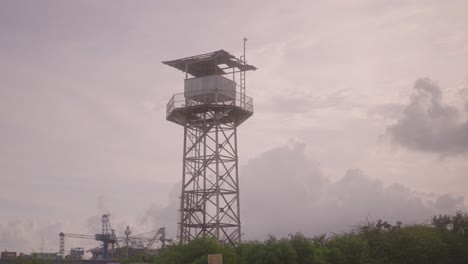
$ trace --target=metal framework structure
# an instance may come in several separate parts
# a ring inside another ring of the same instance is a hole
[[[61,232],[59,235],[60,240],[59,247],[59,254],[61,257],[65,257],[65,237],[72,238],[86,239],[93,240],[95,239],[95,236],[91,235],[78,234],[66,233]]]
[[[129,237],[131,233],[131,231],[129,227],[130,226],[127,226],[125,232],[124,230],[125,237],[126,251],[125,255],[126,253],[126,257],[128,260],[128,255],[129,241]]]
[[[104,214],[102,217],[102,230],[101,234],[96,234],[95,236],[95,240],[98,241],[102,241],[103,243],[103,259],[108,259],[109,257],[109,244],[111,244],[112,251],[111,251],[113,256],[115,253],[115,244],[118,243],[117,238],[115,232],[112,228],[110,223],[109,214]]]
[[[115,243],[118,248],[118,238],[116,237],[115,230],[113,230],[110,224],[109,214],[104,214],[101,219],[102,225],[102,230],[101,234],[90,235],[80,234],[64,233],[62,231],[59,235],[60,240],[59,245],[59,255],[65,258],[65,237],[72,238],[86,239],[100,241],[104,242],[102,247],[103,249],[102,255],[103,259],[108,259],[110,255],[115,255]],[[111,254],[109,254],[109,243],[112,249]]]
[[[166,237],[165,227],[163,227],[159,229],[155,234],[149,241],[145,249],[148,251],[153,246],[156,241],[160,241],[161,243],[161,249],[165,249],[165,245],[168,240]]]
[[[173,95],[167,106],[166,119],[184,127],[182,183],[180,202],[180,218],[178,236],[180,243],[185,243],[197,237],[213,236],[222,242],[234,245],[241,241],[241,228],[239,196],[238,154],[237,141],[237,127],[253,114],[253,100],[245,94],[245,71],[257,69],[245,62],[245,45],[246,39],[244,39],[244,55],[239,59],[223,50],[176,60],[162,62],[185,72],[185,92]],[[233,85],[233,89],[225,92],[218,82],[226,82]],[[216,87],[207,88],[203,84],[208,84],[213,76],[218,80]],[[202,84],[197,86],[195,91],[187,88],[187,82],[197,82]],[[240,84],[236,84],[236,78],[240,79]]]

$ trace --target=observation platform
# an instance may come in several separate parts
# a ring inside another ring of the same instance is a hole
[[[214,52],[168,61],[162,63],[185,72],[184,89],[183,93],[174,94],[167,104],[166,113],[166,119],[177,124],[184,126],[188,124],[192,125],[202,122],[211,122],[211,120],[202,120],[201,114],[206,113],[224,113],[217,121],[223,123],[233,123],[236,127],[253,115],[253,99],[245,95],[245,72],[251,70],[257,70],[255,66],[247,64],[244,56],[239,59],[224,50],[219,50]],[[237,79],[240,81],[240,85],[236,83],[236,73],[239,75]],[[240,86],[240,92],[237,90]]]
[[[234,98],[227,98],[224,92],[213,92],[200,95],[196,95],[196,100],[190,98],[194,98],[186,93],[182,93],[174,94],[166,106],[166,119],[177,124],[184,126],[188,124],[195,124],[198,122],[203,122],[197,114],[201,113],[205,113],[212,110],[226,112],[226,114],[219,121],[222,123],[227,123],[232,122],[237,126],[239,125],[253,115],[253,100],[251,97],[245,96],[245,102],[241,97],[240,93],[236,92]]]

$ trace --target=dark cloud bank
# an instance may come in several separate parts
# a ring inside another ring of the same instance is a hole
[[[403,116],[398,120],[396,124],[388,128],[388,132],[395,143],[412,150],[437,153],[444,155],[465,154],[468,152],[468,120],[461,121],[460,110],[453,106],[447,105],[443,103],[443,93],[440,87],[433,81],[427,78],[423,78],[416,81],[414,88],[414,93],[410,99],[410,103],[406,105],[403,111]]]
[[[342,178],[336,181],[331,181],[321,173],[319,164],[306,156],[304,144],[294,142],[286,146],[270,150],[251,160],[241,171],[241,216],[243,223],[242,230],[245,239],[264,239],[268,234],[283,236],[299,231],[311,236],[327,232],[329,233],[345,231],[367,220],[384,219],[388,221],[402,221],[407,224],[428,222],[431,216],[438,213],[449,213],[464,208],[464,197],[456,197],[449,194],[424,196],[399,183],[386,185],[379,180],[371,178],[358,169],[349,169]],[[168,207],[152,206],[142,220],[144,222],[151,220],[165,225],[175,234],[178,204],[177,200],[179,188],[175,187],[172,192],[171,203]]]

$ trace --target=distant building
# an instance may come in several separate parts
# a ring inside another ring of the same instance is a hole
[[[70,255],[68,255],[64,258],[69,259],[79,260],[83,259],[83,258],[85,252],[84,248],[78,247],[76,248],[72,248],[70,252]]]
[[[8,260],[16,259],[17,257],[17,252],[10,252],[6,250],[2,252],[1,251],[0,259],[10,259]]]

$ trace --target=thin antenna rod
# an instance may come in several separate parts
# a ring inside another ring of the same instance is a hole
[[[246,78],[245,69],[240,71],[241,92],[241,107],[245,107],[246,87]],[[243,65],[246,65],[246,46],[247,38],[243,38],[243,52],[242,61]]]
[[[245,65],[246,63],[246,46],[247,38],[244,38],[243,41],[243,61]]]

